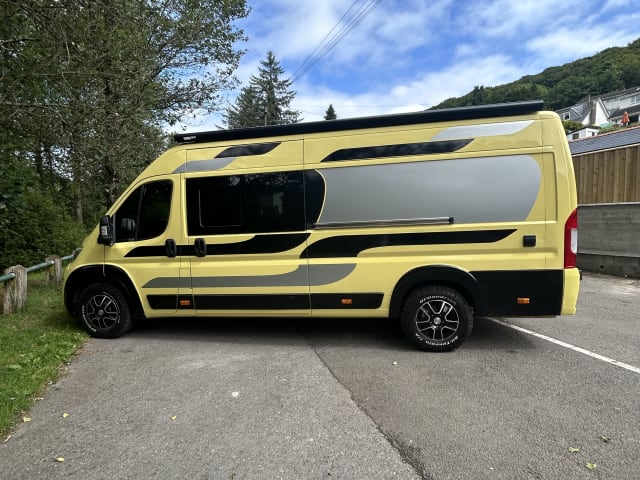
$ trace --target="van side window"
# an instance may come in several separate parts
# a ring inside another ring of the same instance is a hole
[[[116,230],[116,242],[138,241],[157,237],[165,231],[168,223],[172,190],[172,181],[165,180],[146,184],[139,187],[128,197],[115,214]]]
[[[303,176],[301,171],[268,173],[188,179],[186,186],[188,235],[203,235],[292,231],[300,231],[305,229],[304,208]]]

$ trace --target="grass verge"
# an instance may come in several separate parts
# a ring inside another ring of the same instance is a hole
[[[30,274],[26,309],[21,312],[10,315],[0,314],[0,437],[4,437],[30,407],[37,396],[41,394],[47,384],[57,379],[61,368],[85,341],[87,336],[77,323],[65,311],[59,289],[45,284],[42,277],[36,274]]]

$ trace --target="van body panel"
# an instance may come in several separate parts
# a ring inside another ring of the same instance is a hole
[[[477,315],[532,316],[574,314],[579,287],[579,270],[565,267],[567,221],[577,205],[573,166],[560,120],[555,113],[539,111],[540,103],[524,103],[238,130],[177,135],[179,143],[146,168],[107,213],[114,222],[116,242],[109,246],[96,244],[97,228],[84,243],[82,252],[69,268],[68,279],[87,265],[110,265],[121,269],[138,296],[142,312],[147,318],[173,315],[240,316],[397,317],[410,293],[426,285],[440,285],[460,293]],[[82,282],[69,280],[64,300],[74,313]],[[126,215],[137,196],[152,205]]]
[[[562,307],[559,315],[572,315],[576,313],[576,306],[578,297],[580,281],[580,272],[575,268],[563,270],[564,276],[564,282]]]

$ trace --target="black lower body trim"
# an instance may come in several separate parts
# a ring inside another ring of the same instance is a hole
[[[375,309],[380,307],[383,299],[383,293],[352,293],[330,294],[323,293],[310,295],[302,294],[236,295],[207,295],[183,296],[179,298],[175,295],[148,295],[147,299],[152,309],[176,309],[185,310],[189,309],[208,310],[278,310],[341,309],[349,310],[356,309]]]
[[[275,294],[271,295],[194,295],[197,310],[309,310],[309,294]]]
[[[147,295],[147,299],[152,309],[183,310],[194,310],[194,303],[192,295]]]
[[[311,294],[311,305],[312,309],[378,309],[382,303],[383,297],[383,293],[343,293],[339,294]]]
[[[476,312],[485,315],[524,316],[560,315],[562,305],[564,282],[563,270],[543,270],[517,271],[485,271],[471,272],[483,292],[486,303],[486,312]],[[518,304],[517,298],[529,298],[529,304]]]

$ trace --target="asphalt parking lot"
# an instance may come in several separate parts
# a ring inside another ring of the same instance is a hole
[[[69,366],[67,374],[46,392],[30,413],[32,421],[21,425],[0,448],[0,479],[76,478],[80,479],[125,478],[298,479],[302,478],[423,479],[639,479],[640,443],[640,281],[586,274],[582,282],[577,316],[530,319],[477,319],[470,339],[454,353],[434,354],[415,351],[405,342],[398,327],[382,320],[332,319],[176,320],[144,324],[116,342],[91,340]]]

